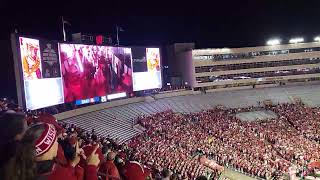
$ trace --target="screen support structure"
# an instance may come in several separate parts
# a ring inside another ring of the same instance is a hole
[[[16,33],[11,33],[11,44],[13,57],[14,63],[14,68],[16,83],[17,97],[19,106],[24,107],[24,93],[23,77],[22,73],[21,68],[18,68],[22,65],[21,64],[19,60],[19,55],[20,51],[19,50],[20,48],[17,43],[17,39],[18,37]]]

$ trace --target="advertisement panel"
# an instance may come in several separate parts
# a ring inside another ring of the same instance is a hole
[[[147,60],[146,53],[146,49],[142,47],[136,47],[132,48],[132,59],[133,69],[133,73],[142,72],[146,72],[148,71]]]
[[[40,40],[40,46],[42,63],[43,75],[42,73],[43,78],[54,78],[61,77],[60,66],[59,60],[58,43],[49,41],[42,40],[41,42]]]

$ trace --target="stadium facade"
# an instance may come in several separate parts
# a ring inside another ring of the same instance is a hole
[[[196,90],[200,90],[213,91],[227,89],[239,89],[263,86],[275,86],[295,82],[320,80],[320,43],[314,42],[310,43],[300,43],[279,45],[237,48],[205,49],[195,49],[182,51],[174,50],[175,54],[175,59],[177,66],[181,68],[178,71],[185,82]],[[184,44],[179,44],[178,49]]]

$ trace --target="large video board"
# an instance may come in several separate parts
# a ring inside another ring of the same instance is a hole
[[[16,68],[20,72],[16,73],[18,85],[18,100],[20,95],[19,104],[31,110],[38,109],[64,103],[69,103],[82,104],[94,102],[105,102],[109,100],[131,96],[133,91],[139,91],[149,89],[161,88],[161,76],[160,53],[159,48],[134,47],[136,48],[89,45],[79,44],[61,43],[39,39],[15,36],[13,46],[13,51],[16,56],[15,60]]]
[[[72,102],[78,100],[88,99],[89,98],[105,96],[109,94],[124,92],[128,93],[132,92],[132,79],[131,56],[131,49],[122,47],[98,46],[93,45],[71,44],[60,44],[60,53],[62,76],[63,76],[64,90],[65,102]]]

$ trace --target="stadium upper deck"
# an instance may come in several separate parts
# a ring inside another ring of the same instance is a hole
[[[198,89],[209,90],[214,89],[235,87],[244,86],[251,86],[265,84],[273,84],[286,83],[300,81],[320,80],[320,43],[313,42],[311,43],[300,43],[281,45],[273,45],[254,47],[237,48],[207,49],[196,49],[180,53],[178,56],[178,60],[180,64],[184,64],[182,73],[185,81],[197,90]]]

